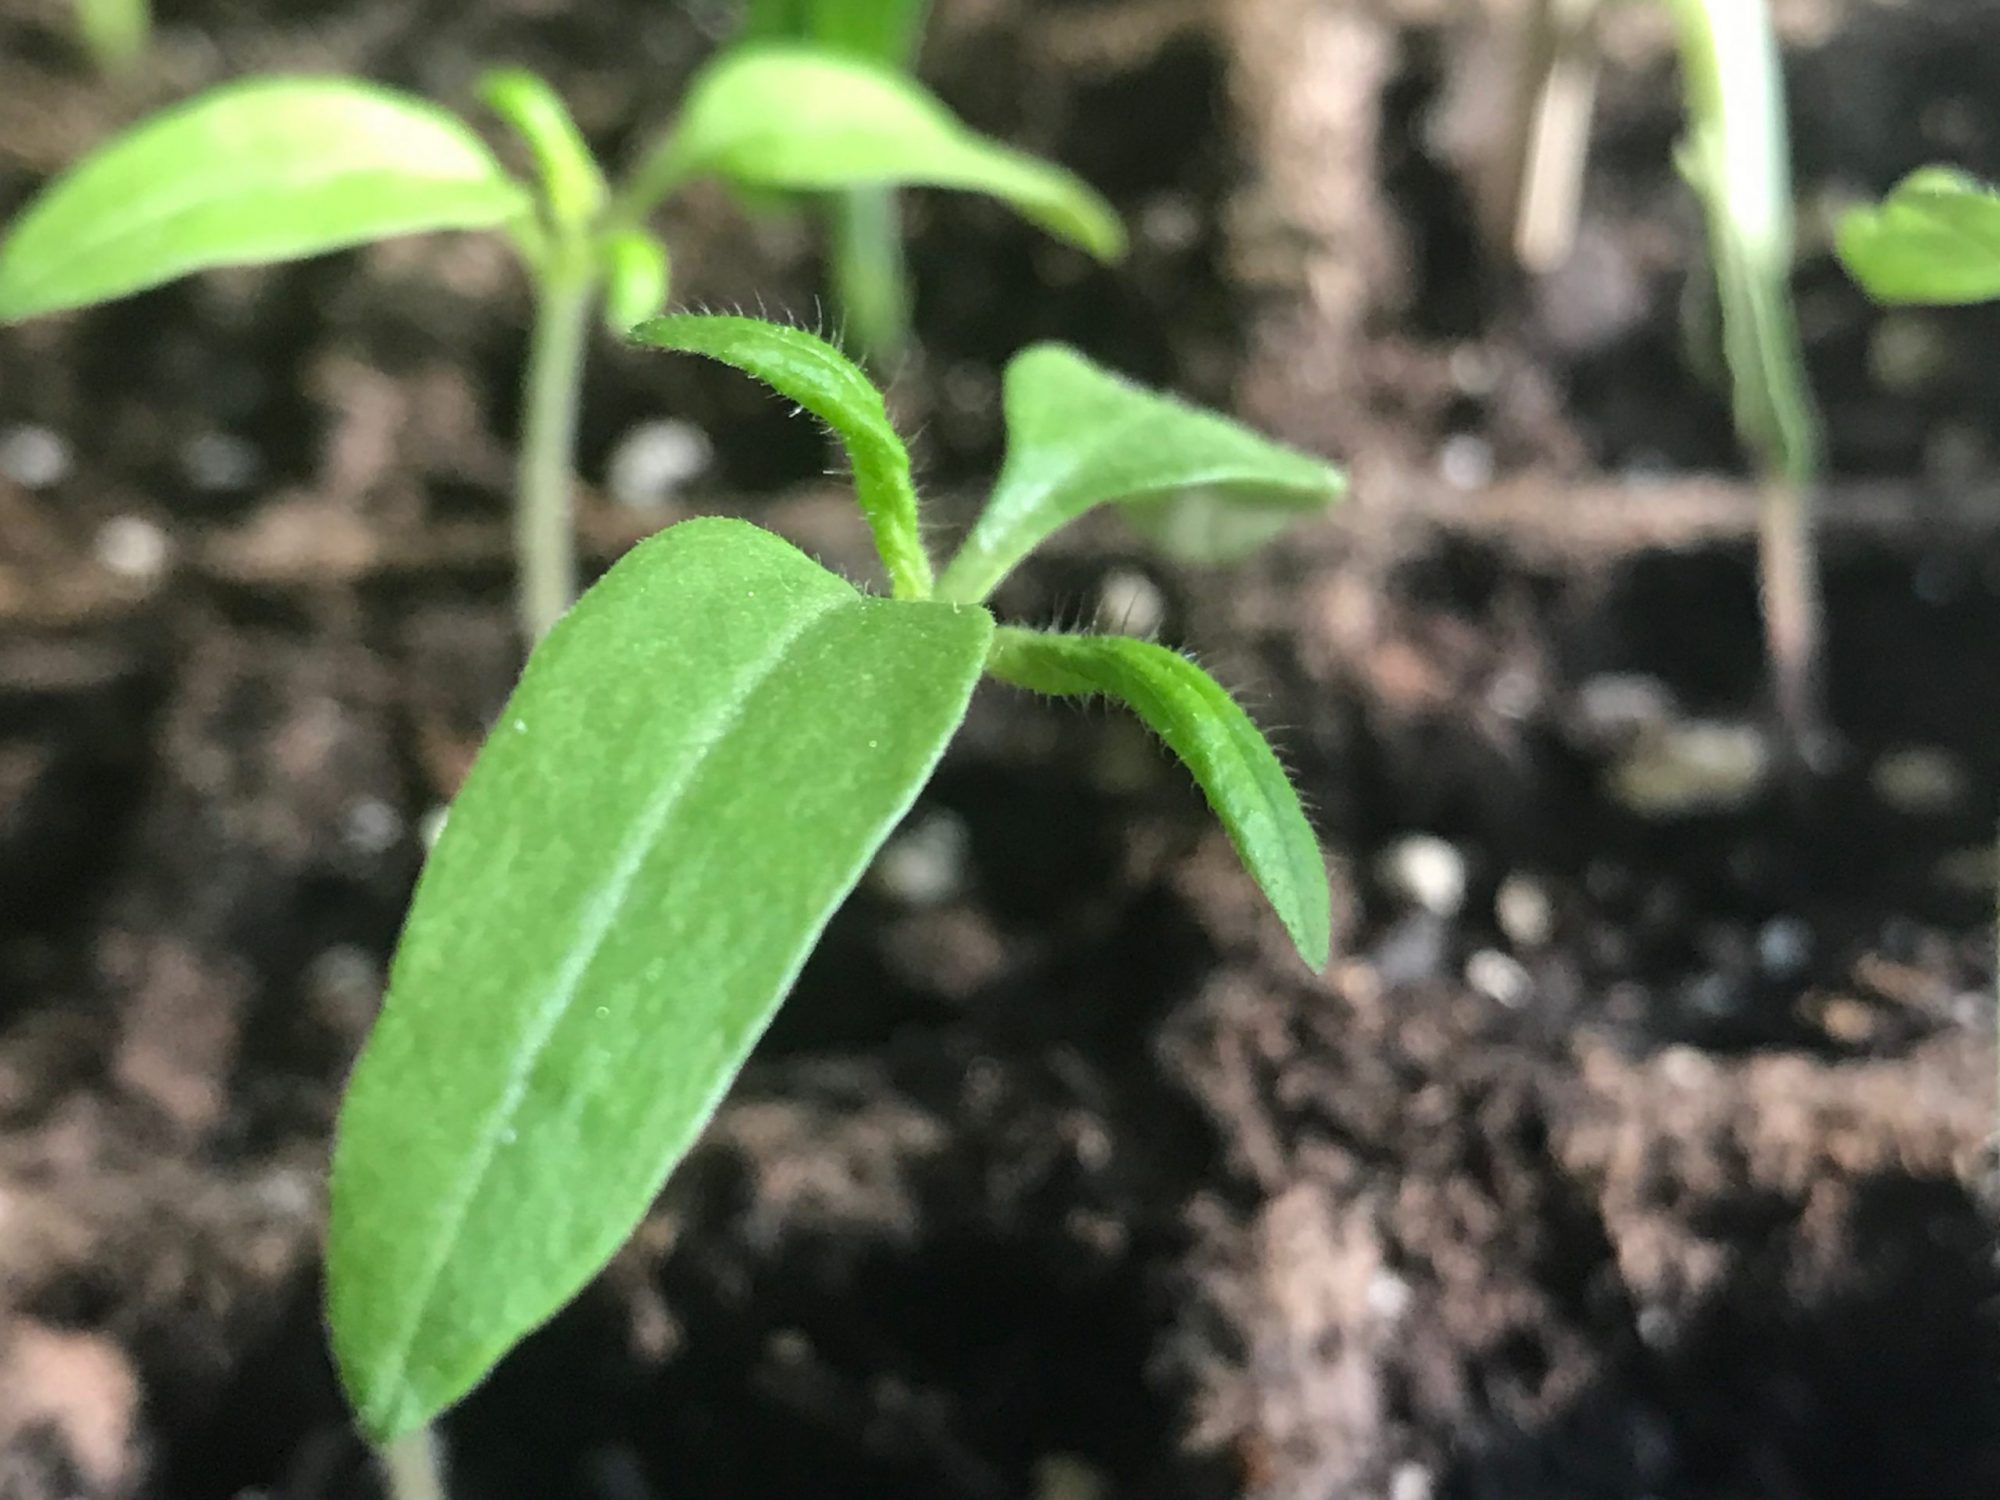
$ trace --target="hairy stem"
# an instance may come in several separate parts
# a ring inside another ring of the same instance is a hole
[[[428,1425],[399,1439],[380,1453],[380,1464],[390,1500],[447,1500],[443,1445]]]
[[[898,355],[907,341],[910,317],[908,275],[903,249],[901,216],[894,188],[873,186],[849,189],[834,196],[828,205],[833,281],[845,341],[867,361],[875,364]]]
[[[540,640],[573,602],[577,588],[573,495],[575,438],[595,284],[579,257],[557,250],[541,273],[537,291],[537,309],[526,374],[524,419],[518,457],[516,508],[519,624],[530,645]]]

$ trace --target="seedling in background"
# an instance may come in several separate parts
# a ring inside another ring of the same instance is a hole
[[[149,48],[151,32],[150,0],[74,0],[74,17],[78,38],[98,70],[107,74],[125,73],[134,68]]]
[[[1821,611],[1810,499],[1823,467],[1821,432],[1807,380],[1790,288],[1794,251],[1792,193],[1783,77],[1767,0],[1666,0],[1677,34],[1688,122],[1678,155],[1681,170],[1702,201],[1721,323],[1722,377],[1729,389],[1737,433],[1760,471],[1763,492],[1758,569],[1776,706],[1792,753],[1809,761],[1820,730]],[[1566,254],[1574,229],[1595,71],[1588,49],[1600,0],[1537,0],[1516,145],[1517,176],[1508,186],[1516,251],[1531,269],[1547,269]],[[1704,335],[1693,333],[1690,353],[1699,352]]]
[[[1823,467],[1820,429],[1806,374],[1790,287],[1794,253],[1792,193],[1783,77],[1767,0],[1670,0],[1679,36],[1689,120],[1679,157],[1682,170],[1703,201],[1721,314],[1723,351],[1737,432],[1762,472],[1763,499],[1759,557],[1766,635],[1779,713],[1794,754],[1810,759],[1820,728],[1821,609],[1810,499]]]
[[[874,362],[894,357],[906,345],[909,333],[911,296],[905,260],[900,206],[892,185],[850,187],[829,195],[825,208],[829,266],[846,346]],[[905,74],[913,65],[929,7],[928,0],[880,0],[859,6],[851,0],[748,0],[743,36],[749,43],[788,40],[811,43],[887,70]]]
[[[691,83],[676,122],[614,189],[556,94],[536,76],[514,69],[489,75],[481,93],[528,147],[540,176],[534,189],[514,179],[458,117],[426,100],[347,78],[272,78],[227,85],[139,125],[59,178],[26,208],[0,248],[0,323],[107,301],[215,267],[288,261],[409,233],[448,229],[498,229],[515,245],[535,284],[536,312],[527,365],[517,484],[519,616],[526,637],[539,639],[576,593],[572,500],[577,409],[593,311],[620,331],[661,309],[669,289],[668,250],[645,226],[659,203],[694,179],[714,176],[751,191],[828,191],[905,184],[958,188],[997,196],[1050,233],[1105,259],[1123,253],[1123,231],[1110,207],[1070,173],[970,132],[919,86],[890,72],[810,46],[741,46],[706,66]]]
[[[1323,860],[1291,785],[1256,727],[1213,680],[1185,656],[1146,640],[999,626],[984,602],[1010,569],[1063,524],[1103,503],[1143,516],[1192,489],[1300,515],[1340,495],[1339,473],[1225,419],[1123,382],[1062,345],[1032,347],[1010,363],[1004,385],[1008,456],[982,515],[952,563],[934,580],[907,454],[873,385],[832,346],[797,330],[737,317],[674,316],[639,325],[638,343],[704,355],[749,372],[822,420],[841,443],[892,594],[863,593],[772,534],[735,519],[688,520],[637,546],[581,599],[538,648],[454,804],[418,885],[378,1023],[351,1078],[334,1145],[328,1272],[329,1322],[343,1380],[370,1436],[389,1444],[461,1398],[503,1354],[584,1286],[627,1237],[724,1096],[833,914],[931,776],[983,675],[1048,695],[1112,698],[1134,709],[1190,769],[1306,963],[1327,961],[1330,913]]]

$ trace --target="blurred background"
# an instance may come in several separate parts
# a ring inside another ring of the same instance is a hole
[[[1669,18],[1644,0],[1607,6],[1589,45],[1574,220],[1523,267],[1509,210],[1539,24],[1527,0],[935,0],[916,71],[974,126],[1065,164],[1112,199],[1134,235],[1128,263],[1104,269],[980,198],[905,193],[914,337],[880,368],[944,527],[963,527],[999,461],[998,370],[1022,344],[1053,337],[1348,466],[1353,498],[1242,569],[1176,567],[1107,520],[1065,532],[997,601],[1022,621],[1102,618],[1199,652],[1275,734],[1335,865],[1336,962],[1305,974],[1184,777],[1135,722],[984,689],[938,780],[848,906],[699,1150],[607,1275],[445,1423],[454,1496],[920,1500],[1987,1500],[2000,1489],[2000,1348],[1992,1202],[1994,828],[2000,816],[2000,313],[1873,310],[1830,253],[1835,215],[1931,160],[2000,176],[2000,9],[1988,0],[1778,0],[1796,175],[1798,324],[1828,440],[1820,516],[1827,729],[1804,771],[1772,728],[1755,559],[1759,488],[1703,352],[1714,317],[1700,205],[1673,166],[1683,102]],[[424,841],[518,670],[507,504],[529,291],[497,238],[448,234],[285,267],[211,274],[91,312],[0,328],[0,1500],[347,1500],[379,1493],[328,1366],[317,1298],[325,1152],[341,1079],[369,1023]],[[0,0],[0,215],[130,121],[227,78],[272,71],[359,73],[464,109],[484,68],[520,62],[550,78],[606,161],[632,158],[739,20],[729,0],[163,0],[139,63],[93,67],[64,0]],[[723,368],[599,340],[581,409],[582,536],[590,567],[689,513],[745,513],[859,577],[869,549],[817,427]],[[679,302],[831,322],[812,223],[700,186],[663,215]]]

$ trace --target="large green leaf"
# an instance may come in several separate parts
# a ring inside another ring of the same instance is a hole
[[[110,300],[207,268],[290,260],[401,234],[442,229],[494,227],[530,213],[531,200],[462,121],[425,101],[365,83],[337,78],[279,78],[225,86],[144,122],[90,156],[31,201],[0,248],[0,322]]]
[[[453,807],[421,880],[393,968],[386,1006],[350,1082],[335,1142],[328,1266],[330,1319],[342,1376],[368,1433],[389,1441],[456,1400],[517,1340],[557,1310],[616,1250],[716,1106],[831,916],[930,774],[963,714],[991,639],[992,620],[981,609],[865,597],[779,539],[739,521],[688,521],[635,548],[559,623],[539,648]]]
[[[1071,696],[1105,695],[1130,706],[1192,772],[1246,866],[1267,895],[1302,958],[1316,970],[1326,965],[1330,948],[1330,892],[1323,858],[1294,790],[1263,735],[1223,689],[1195,663],[1163,646],[1126,637],[1051,634],[1008,628],[999,632],[988,667],[996,677],[1038,692]]]
[[[1946,167],[1928,167],[1907,176],[1878,207],[1855,210],[1843,219],[1837,249],[1848,270],[1871,296],[1883,302],[1960,305],[2000,298],[2000,191],[1964,173]]]
[[[753,44],[731,49],[692,81],[678,124],[637,176],[628,207],[647,207],[690,178],[713,174],[752,190],[813,191],[896,183],[968,190],[996,196],[1047,231],[1107,260],[1124,253],[1124,229],[1110,206],[1072,173],[973,132],[919,85],[891,69],[809,45]]]
[[[1013,358],[1004,379],[1007,457],[987,505],[939,584],[945,598],[983,600],[1016,564],[1053,532],[1098,504],[1120,502],[1143,524],[1149,508],[1178,507],[1177,513],[1153,521],[1156,532],[1175,527],[1206,546],[1194,548],[1211,557],[1237,555],[1246,541],[1267,539],[1277,521],[1322,508],[1345,492],[1342,474],[1320,461],[1273,442],[1234,421],[1124,380],[1062,344],[1041,344]]]
[[[924,598],[931,593],[933,575],[920,538],[918,504],[907,451],[889,418],[882,395],[865,373],[824,340],[796,328],[741,316],[680,314],[651,320],[631,331],[638,343],[707,356],[750,374],[823,421],[839,438],[852,465],[857,496],[898,596]]]

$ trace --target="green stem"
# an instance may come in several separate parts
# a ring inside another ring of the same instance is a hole
[[[95,66],[106,75],[124,73],[135,67],[147,49],[150,41],[151,21],[149,0],[75,0],[78,33]]]
[[[908,339],[910,311],[908,277],[902,242],[902,223],[895,189],[872,186],[848,189],[833,196],[828,206],[833,281],[842,324],[848,344],[871,364],[897,356]]]
[[[573,501],[575,432],[596,282],[585,257],[559,245],[553,248],[539,278],[536,315],[525,380],[525,410],[518,458],[516,507],[519,623],[531,646],[542,638],[572,603],[578,588]]]
[[[430,1427],[426,1426],[397,1440],[379,1454],[380,1464],[390,1500],[447,1500],[443,1446]]]

